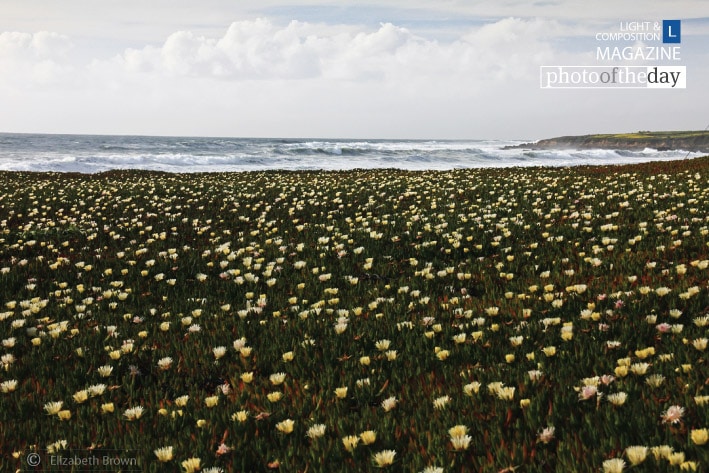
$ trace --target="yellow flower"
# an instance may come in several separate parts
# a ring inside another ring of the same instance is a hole
[[[293,351],[291,351],[284,353],[282,356],[283,361],[285,362],[289,362],[293,360],[294,359],[294,355]]]
[[[471,396],[478,393],[480,388],[480,383],[476,381],[466,384],[463,388],[465,394],[469,396]]]
[[[628,459],[633,466],[637,465],[643,462],[646,458],[649,450],[648,447],[642,446],[633,446],[625,448],[625,453]]]
[[[551,357],[555,355],[556,353],[556,347],[552,346],[547,346],[549,347],[544,347],[542,350],[547,357]]]
[[[269,378],[271,384],[275,386],[283,383],[286,377],[285,373],[279,372],[281,373],[275,373],[270,375]]]
[[[280,422],[276,424],[276,429],[285,434],[289,434],[293,432],[294,426],[294,421],[290,419],[286,419],[286,420]]]
[[[183,407],[187,404],[189,397],[188,395],[184,395],[175,399],[174,403],[175,401],[176,406],[181,407]]]
[[[240,410],[242,411],[238,411],[232,415],[232,419],[241,423],[245,422],[248,418],[248,412],[245,410]]]
[[[86,390],[83,390],[76,392],[73,396],[74,401],[78,403],[82,403],[86,401],[88,398],[88,391]]]
[[[71,417],[71,412],[68,410],[60,410],[57,414],[58,418],[61,420],[69,420]]]
[[[283,393],[278,391],[275,391],[268,394],[267,395],[268,400],[273,403],[277,402],[283,397]]]
[[[204,419],[198,419],[196,423],[196,425],[198,428],[202,428],[208,425],[208,421]]]
[[[114,405],[111,401],[111,403],[108,403],[102,404],[101,408],[103,413],[110,413],[114,412]]]
[[[342,399],[346,398],[348,389],[347,387],[340,387],[335,389],[335,394],[337,398]]]
[[[701,429],[691,429],[691,439],[694,444],[698,445],[702,445],[706,444],[709,439],[709,431],[706,427]]]
[[[365,445],[369,445],[375,442],[376,438],[376,432],[372,430],[367,430],[369,431],[365,431],[360,434],[360,440],[361,438],[363,444]]]
[[[347,436],[342,438],[342,441],[345,448],[348,452],[352,453],[357,446],[359,442],[360,438],[356,436]]]
[[[194,473],[200,470],[200,466],[201,462],[200,458],[194,458],[194,457],[186,460],[181,463],[181,465],[185,471],[185,473]]]
[[[669,461],[671,465],[681,465],[685,460],[685,456],[684,452],[674,452],[669,455],[668,460]]]
[[[448,350],[441,350],[436,353],[436,357],[441,361],[443,361],[447,359],[450,353]]]
[[[213,407],[217,405],[219,400],[218,396],[214,395],[216,396],[210,396],[205,398],[205,405],[209,408]]]
[[[467,434],[468,428],[464,425],[457,425],[449,429],[448,433],[449,433],[450,437],[457,437],[462,436]]]
[[[252,382],[254,377],[253,372],[246,372],[242,374],[241,374],[240,378],[244,383],[248,384]]]

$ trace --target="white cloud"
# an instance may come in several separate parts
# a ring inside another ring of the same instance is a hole
[[[0,84],[4,83],[16,86],[56,83],[66,79],[72,68],[67,59],[73,45],[67,36],[45,31],[41,31],[32,34],[20,32],[0,32]]]
[[[465,77],[469,80],[503,80],[522,77],[536,68],[541,61],[552,56],[553,52],[547,41],[551,31],[559,29],[555,22],[509,18],[468,32],[456,41],[444,43],[418,36],[406,29],[387,22],[374,31],[353,30],[352,26],[330,27],[323,33],[318,25],[293,21],[284,26],[275,25],[265,18],[234,22],[221,37],[198,36],[188,31],[179,31],[169,36],[160,47],[148,46],[140,50],[130,49],[111,61],[110,65],[122,69],[114,73],[151,73],[182,77],[208,77],[227,80],[325,79],[343,81],[377,81],[404,86],[411,81],[420,83],[424,80],[452,81]],[[108,62],[96,67],[107,67]]]

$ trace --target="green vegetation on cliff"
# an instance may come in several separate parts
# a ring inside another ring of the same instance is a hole
[[[611,149],[637,149],[652,148],[660,150],[681,150],[688,151],[709,152],[709,131],[663,131],[659,132],[641,131],[633,133],[611,134],[600,134],[573,136],[565,136],[541,140],[534,143],[529,143],[518,146],[522,148],[549,149],[567,148],[586,149],[592,148]]]

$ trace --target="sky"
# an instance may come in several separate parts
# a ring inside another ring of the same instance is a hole
[[[346,0],[150,0],[0,0],[0,132],[254,137],[389,138],[414,139],[538,139],[561,135],[658,130],[704,129],[709,123],[709,11],[706,0],[566,0],[405,0],[385,0],[374,3]],[[685,89],[541,89],[540,74],[551,66],[685,66]],[[597,41],[597,33],[617,33],[637,21],[658,22],[681,19],[681,43],[672,45],[650,40]],[[598,60],[597,47],[630,48],[634,51],[679,46],[679,60]]]

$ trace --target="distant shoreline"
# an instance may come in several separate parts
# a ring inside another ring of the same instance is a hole
[[[709,131],[670,131],[658,132],[640,131],[635,133],[582,135],[574,136],[564,136],[540,140],[536,142],[505,147],[505,149],[585,149],[642,150],[648,148],[655,149],[659,151],[680,150],[690,152],[709,152]]]

